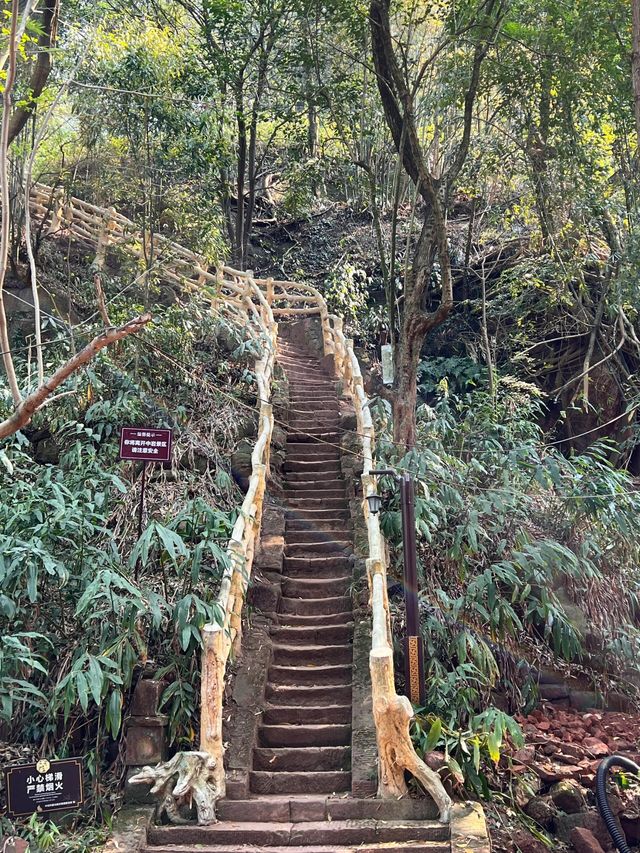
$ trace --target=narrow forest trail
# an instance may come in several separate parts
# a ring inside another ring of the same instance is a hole
[[[256,853],[375,853],[391,849],[411,853],[443,853],[450,850],[449,827],[434,820],[431,799],[401,800],[359,799],[351,795],[352,671],[353,619],[351,589],[353,582],[353,533],[340,456],[339,405],[335,382],[320,361],[305,350],[280,340],[277,357],[286,373],[291,391],[284,488],[286,520],[281,606],[271,630],[272,656],[266,677],[263,710],[253,754],[249,799],[224,799],[217,804],[220,822],[212,826],[150,827],[144,853],[237,853],[244,850]]]

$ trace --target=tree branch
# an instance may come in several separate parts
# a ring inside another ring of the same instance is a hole
[[[50,395],[73,373],[93,359],[100,350],[132,334],[139,332],[152,318],[150,314],[143,314],[133,319],[122,326],[107,329],[97,336],[83,349],[58,369],[54,374],[19,405],[11,416],[0,423],[0,439],[10,436],[29,423],[34,414],[45,402]]]
[[[493,42],[505,11],[505,6],[503,2],[499,2],[495,17],[492,22],[496,0],[489,0],[481,27],[483,31],[489,28],[489,32],[486,36],[480,38],[475,48],[470,81],[469,86],[465,94],[462,138],[455,157],[445,177],[445,185],[448,193],[461,170],[466,160],[469,150],[473,117],[473,109],[478,91],[482,64]]]

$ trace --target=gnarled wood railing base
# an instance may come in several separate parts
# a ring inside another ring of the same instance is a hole
[[[411,740],[409,727],[413,714],[413,708],[407,697],[397,695],[394,686],[392,649],[372,649],[370,656],[373,702],[373,713],[376,726],[379,768],[378,796],[387,799],[397,799],[407,795],[408,791],[405,779],[405,770],[413,775],[433,799],[438,808],[441,823],[449,823],[452,802],[438,775],[425,764],[416,753]]]
[[[129,780],[131,784],[152,784],[150,793],[157,798],[156,821],[159,823],[164,813],[170,822],[176,824],[183,824],[191,822],[180,813],[181,807],[190,807],[193,802],[196,808],[198,825],[209,825],[216,822],[215,803],[222,793],[216,780],[217,763],[213,757],[206,752],[180,752],[168,761],[154,766],[146,766]]]

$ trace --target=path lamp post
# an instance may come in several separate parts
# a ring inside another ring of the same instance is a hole
[[[401,475],[390,469],[378,469],[370,471],[370,475],[379,476],[387,475],[394,478],[399,485],[400,493],[403,543],[404,581],[406,620],[406,637],[404,641],[405,681],[405,692],[414,705],[424,705],[425,697],[423,642],[420,627],[416,555],[415,510],[415,491],[413,478],[407,472]],[[369,511],[375,515],[380,511],[382,502],[381,497],[375,493],[367,496]]]

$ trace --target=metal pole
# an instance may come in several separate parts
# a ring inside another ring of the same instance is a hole
[[[138,516],[138,541],[142,535],[143,529],[143,524],[144,506],[146,486],[147,461],[143,462],[141,485],[141,489]],[[134,569],[134,579],[138,581],[140,562],[140,558],[137,559]]]
[[[413,704],[422,705],[425,701],[424,666],[423,645],[420,626],[416,553],[414,483],[412,477],[405,473],[399,479],[400,483],[403,541],[405,600],[407,636],[405,640],[405,677],[407,694]]]

